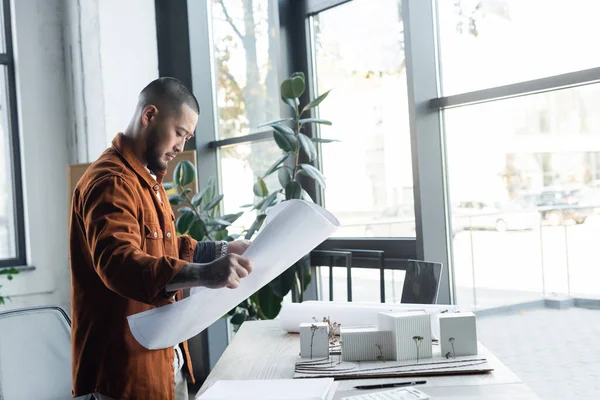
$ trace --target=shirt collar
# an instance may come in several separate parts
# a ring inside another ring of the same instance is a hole
[[[130,143],[123,133],[118,133],[113,140],[112,143],[113,148],[120,154],[128,165],[151,187],[153,187],[161,183],[167,171],[155,172],[156,176],[156,180],[152,177],[148,169],[144,166],[142,164],[134,153]]]

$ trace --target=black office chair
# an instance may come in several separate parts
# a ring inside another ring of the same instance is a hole
[[[442,264],[440,263],[415,260],[406,260],[407,264],[401,299],[401,303],[428,304],[436,304],[438,296],[442,269]]]

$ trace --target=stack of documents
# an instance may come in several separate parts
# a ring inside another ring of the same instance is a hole
[[[196,400],[229,400],[233,399],[256,400],[333,400],[338,383],[331,378],[318,378],[316,379],[301,379],[297,380],[291,379],[267,380],[221,380],[217,381],[207,390],[203,393],[196,396]]]

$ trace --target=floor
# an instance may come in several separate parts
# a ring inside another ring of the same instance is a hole
[[[515,374],[544,400],[562,399],[600,399],[600,347],[597,342],[600,337],[600,311],[573,307],[563,310],[559,310],[543,308],[503,315],[479,317],[477,327],[480,341],[498,356]]]

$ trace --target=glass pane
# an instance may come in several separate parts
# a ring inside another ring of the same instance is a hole
[[[0,0],[0,53],[4,53],[6,52],[5,41],[5,26],[4,17],[5,19],[4,12],[4,6],[3,1],[5,0]]]
[[[277,74],[277,66],[279,41],[277,34],[279,28],[277,0],[227,0],[219,1],[215,0],[212,5],[213,32],[217,74],[217,98],[220,130],[218,138],[223,139],[245,135],[254,130],[261,123],[279,118],[280,110],[279,84]]]
[[[12,161],[10,141],[9,108],[7,88],[8,87],[7,76],[7,70],[5,66],[0,66],[0,107],[0,214],[0,259],[12,258],[16,257],[15,230],[12,177]]]
[[[380,0],[374,8],[372,1],[356,0],[321,13],[314,17],[316,75],[319,94],[333,88],[330,96],[318,106],[320,116],[333,122],[333,126],[321,128],[321,137],[336,139],[341,141],[322,145],[323,172],[327,180],[325,195],[325,206],[338,217],[343,226],[335,236],[415,237],[412,172],[405,66],[403,47],[403,28],[401,16],[401,2],[397,0]]]
[[[438,7],[443,94],[448,95],[502,85],[596,67],[600,64],[600,53],[596,51],[584,51],[580,49],[592,49],[596,47],[597,38],[600,34],[600,26],[597,22],[597,17],[600,12],[600,2],[589,0],[571,0],[567,2],[555,0],[443,0],[437,2]]]
[[[242,211],[246,211],[244,215],[228,229],[230,233],[239,233],[244,229],[249,228],[256,216],[255,212],[250,212],[248,208],[241,208],[242,205],[254,203],[255,197],[253,191],[253,186],[258,176],[262,176],[273,163],[284,154],[272,139],[258,142],[240,144],[221,148],[221,161],[222,191],[224,195],[223,204],[225,213],[234,213]],[[264,179],[270,192],[281,188],[276,172]]]
[[[600,249],[593,243],[600,233],[600,118],[595,110],[600,103],[600,84],[452,109],[445,112],[450,190],[455,235],[453,245],[456,284],[459,304],[483,307],[539,298],[544,293],[600,295],[597,283],[600,273],[592,261],[600,258]]]

